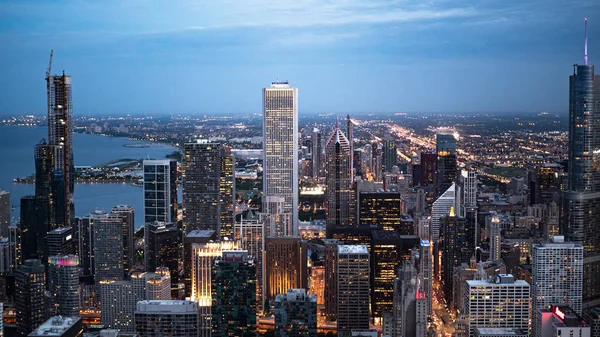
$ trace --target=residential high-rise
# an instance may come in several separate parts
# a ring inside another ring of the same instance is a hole
[[[582,313],[583,260],[583,253],[584,249],[581,245],[570,242],[565,242],[563,236],[554,236],[552,241],[533,245],[532,260],[532,307],[534,315],[538,309],[547,309],[554,305],[567,305],[578,314]]]
[[[305,289],[289,289],[286,294],[278,294],[275,299],[275,336],[286,337],[316,336],[317,330],[317,300],[316,295],[311,294],[307,294]]]
[[[101,323],[106,328],[115,329],[126,332],[131,332],[134,328],[134,315],[136,302],[144,299],[134,293],[134,287],[132,281],[127,281],[121,280],[117,281],[111,280],[104,280],[100,282]]]
[[[465,285],[464,310],[464,314],[467,320],[469,337],[475,337],[475,329],[479,327],[492,328],[511,328],[528,329],[530,316],[529,305],[530,287],[527,282],[520,280],[515,280],[513,276],[509,274],[498,274],[493,281],[481,280],[468,280]]]
[[[49,291],[50,297],[50,306],[53,315],[67,317],[78,317],[80,310],[80,299],[78,257],[75,255],[61,255],[59,256],[50,256],[48,263]]]
[[[273,300],[278,294],[285,293],[289,289],[301,288],[308,289],[307,242],[297,237],[267,237],[265,241],[265,300]]]
[[[75,254],[75,248],[73,236],[74,233],[72,228],[68,227],[61,227],[48,232],[46,235],[46,247],[48,256],[65,255]]]
[[[369,285],[370,265],[368,247],[359,245],[338,245],[336,268],[337,286],[337,328],[338,334],[343,333],[348,333],[355,329],[369,329],[369,318],[370,292]]]
[[[177,222],[177,162],[172,160],[144,160],[143,163],[144,178],[144,223],[151,223],[155,221],[173,223]]]
[[[312,142],[311,157],[312,163],[312,174],[313,178],[317,178],[323,176],[323,171],[324,167],[322,158],[323,158],[322,138],[322,134],[318,128],[314,128],[311,136]]]
[[[93,221],[93,233],[94,278],[97,285],[100,281],[110,280],[122,280],[124,277],[124,257],[122,223],[121,217],[116,214],[100,211],[96,211],[90,215],[90,221]]]
[[[243,337],[254,337],[256,333],[256,267],[253,259],[247,257],[247,251],[224,251],[221,257],[216,259],[213,264],[211,281],[212,305],[212,337],[236,336]]]
[[[220,197],[220,237],[222,238],[227,237],[232,238],[234,237],[235,207],[236,203],[235,180],[235,160],[233,155],[229,146],[224,146],[221,148],[220,173],[220,183],[219,187]]]
[[[83,337],[83,326],[81,318],[77,317],[54,316],[47,320],[27,336],[30,337],[79,337]]]
[[[327,221],[326,225],[328,230],[339,228],[350,227],[356,226],[355,220],[356,216],[355,211],[352,170],[350,146],[348,139],[338,127],[332,133],[326,145],[326,154],[327,208]]]
[[[263,212],[270,214],[278,214],[287,218],[286,220],[290,225],[283,230],[278,236],[297,235],[298,231],[298,162],[298,89],[290,86],[289,82],[273,82],[270,88],[263,88],[263,157]],[[283,210],[273,209],[273,198],[283,198]]]
[[[169,287],[170,289],[170,276],[166,275],[157,269],[157,273],[141,272],[134,272],[131,276],[131,280],[105,280],[100,282],[100,294],[101,324],[108,328],[120,330],[124,332],[133,332],[135,328],[134,321],[134,316],[137,302],[144,300],[170,300]]]
[[[45,295],[46,277],[45,268],[41,261],[36,259],[24,260],[24,264],[19,267],[15,273],[15,295],[16,323],[18,336],[26,336],[45,321],[47,307],[45,305]]]
[[[192,244],[205,244],[209,242],[217,240],[217,232],[214,230],[192,230],[184,237],[183,244],[184,255],[183,266],[184,289],[184,293],[186,298],[190,297],[192,293],[192,265],[193,255]]]
[[[194,142],[185,144],[185,154],[183,166],[183,197],[184,223],[186,234],[195,229],[206,230],[216,230],[220,238],[231,237],[233,233],[234,178],[233,161],[230,148],[222,144],[212,143],[205,139],[199,139]]]
[[[180,251],[180,247],[182,238],[178,228],[175,224],[164,223],[160,222],[147,223],[144,228],[144,251],[146,271],[153,271],[160,266],[168,267],[176,285],[178,283]]]
[[[135,226],[134,208],[126,205],[119,205],[112,208],[111,213],[116,215],[121,218],[122,231],[123,251],[124,273],[126,275],[133,271],[133,268],[135,264],[135,240],[134,236]]]
[[[256,266],[256,281],[257,288],[256,292],[257,298],[257,309],[260,314],[263,310],[263,307],[265,302],[264,291],[264,279],[263,275],[265,274],[263,261],[265,249],[265,225],[262,214],[255,215],[251,210],[246,215],[242,217],[240,221],[235,223],[235,234],[236,240],[240,240],[241,249],[248,251],[249,257],[254,258]]]
[[[137,302],[135,313],[135,320],[136,332],[145,337],[161,337],[165,336],[178,337],[195,337],[199,336],[199,331],[198,327],[199,319],[198,303],[187,300],[145,300]]]
[[[569,137],[568,190],[562,193],[562,227],[568,241],[580,244],[584,247],[584,268],[583,303],[590,306],[600,304],[600,232],[598,228],[600,224],[600,171],[597,165],[598,150],[600,146],[600,103],[598,99],[600,95],[600,77],[594,74],[594,66],[587,64],[587,55],[584,64],[574,66],[574,73],[570,78],[569,121]]]
[[[64,74],[60,75],[51,75],[49,68],[46,75],[48,102],[48,145],[53,147],[53,153],[52,168],[53,174],[52,181],[53,191],[52,198],[55,200],[51,203],[53,210],[55,223],[49,229],[61,227],[72,227],[71,221],[74,217],[74,203],[72,195],[74,190],[74,166],[72,142],[73,126],[72,83],[71,77]],[[36,192],[36,197],[40,195]]]
[[[10,193],[6,191],[0,190],[0,236],[4,237],[8,237],[9,233],[8,226],[9,228],[10,222]]]
[[[77,241],[76,246],[76,250],[79,260],[82,276],[90,276],[94,275],[94,234],[93,227],[96,216],[91,214],[101,214],[101,211],[96,211],[83,217],[77,217],[75,224],[75,236]]]
[[[501,234],[502,224],[498,216],[493,216],[491,219],[489,228],[490,236],[490,261],[497,261],[501,259],[501,246],[502,238]]]

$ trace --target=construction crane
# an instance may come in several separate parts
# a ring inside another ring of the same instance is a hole
[[[46,74],[46,78],[49,78],[51,74],[52,61],[53,55],[53,48],[50,53],[49,63],[48,68]]]

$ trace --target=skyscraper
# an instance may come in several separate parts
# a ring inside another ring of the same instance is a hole
[[[122,280],[124,277],[124,260],[122,230],[122,218],[116,214],[103,212],[97,212],[90,215],[93,217],[94,273],[94,278],[96,283],[106,280]]]
[[[315,294],[307,294],[305,289],[289,289],[286,294],[278,294],[275,299],[275,336],[288,337],[316,336],[317,330],[317,299]]]
[[[346,133],[350,148],[350,158],[351,174],[351,178],[353,182],[356,174],[354,163],[355,158],[354,157],[354,146],[353,142],[354,138],[354,124],[351,119],[349,114],[348,113],[346,117],[347,121],[347,131]]]
[[[312,174],[313,178],[317,178],[323,176],[323,163],[322,156],[323,158],[322,138],[322,134],[318,128],[314,128],[311,136],[312,142],[311,157],[312,155]]]
[[[44,293],[45,291],[46,279],[45,268],[41,261],[36,259],[25,260],[15,273],[15,295],[16,321],[18,336],[26,336],[37,327],[45,321],[46,310]]]
[[[327,198],[327,230],[332,229],[348,227],[355,227],[355,217],[356,219],[353,187],[353,183],[350,145],[348,140],[339,127],[333,131],[326,144]]]
[[[273,82],[270,88],[263,88],[263,157],[263,191],[264,195],[263,204],[263,212],[270,214],[279,214],[287,218],[283,222],[288,222],[290,226],[283,226],[283,232],[277,236],[297,235],[298,229],[298,140],[298,89],[293,87],[287,82]],[[273,209],[273,198],[282,198],[283,204],[282,214],[279,209]]]
[[[48,145],[53,146],[53,155],[52,166],[53,176],[52,180],[54,217],[55,222],[51,228],[64,227],[72,227],[71,222],[74,217],[74,206],[72,194],[74,190],[74,164],[72,148],[73,120],[73,110],[71,86],[72,86],[72,81],[71,77],[64,74],[60,75],[50,75],[50,67],[46,74],[48,105]]]
[[[401,253],[402,249],[400,236],[396,231],[390,230],[372,230],[371,255],[370,254],[371,265],[370,285],[371,291],[371,309],[372,315],[379,324],[385,312],[391,312],[393,308],[393,282],[396,276],[397,271],[402,262]]]
[[[48,232],[46,236],[46,244],[47,252],[48,256],[65,255],[75,254],[75,247],[73,237],[73,229],[68,227],[67,228],[63,227],[64,228],[58,228]]]
[[[383,143],[383,150],[382,165],[385,172],[392,172],[392,167],[397,165],[398,159],[397,148],[394,139],[386,139]]]
[[[402,201],[401,194],[398,192],[367,191],[358,193],[358,205],[359,209],[358,213],[359,219],[359,226],[381,225],[386,230],[393,230],[400,229],[401,217],[402,217],[401,206]],[[401,233],[405,234],[409,233]]]
[[[308,288],[307,251],[307,242],[302,240],[298,237],[268,237],[265,242],[265,300],[273,300],[278,294],[285,293],[288,289],[303,288]]]
[[[433,284],[433,274],[432,263],[431,246],[429,240],[420,240],[419,251],[419,260],[418,271],[421,279],[423,283],[422,287],[424,292],[429,295],[427,297],[427,316],[431,315],[432,309],[432,304]]]
[[[337,328],[338,334],[343,333],[348,333],[352,330],[365,329],[369,329],[369,305],[370,301],[369,280],[370,269],[369,254],[367,247],[360,245],[338,245],[336,272],[337,282]]]
[[[200,325],[199,323],[200,336],[205,337],[210,337],[212,328],[211,323],[212,316],[211,312],[212,308],[212,269],[214,261],[218,258],[222,256],[223,251],[235,250],[239,249],[239,242],[228,240],[227,241],[200,243],[191,243],[192,256],[191,275],[191,299],[199,303],[200,317]]]
[[[501,246],[502,238],[501,234],[502,224],[498,216],[492,216],[489,227],[490,237],[490,261],[497,261],[501,259]]]
[[[183,267],[184,289],[184,293],[186,298],[191,296],[192,290],[192,265],[193,255],[192,244],[205,244],[211,241],[217,240],[217,235],[216,231],[212,230],[193,230],[186,235],[183,240]]]
[[[595,75],[594,66],[587,63],[587,34],[586,37],[586,53],[584,65],[574,65],[574,74],[570,77],[569,122],[569,139],[568,190],[562,194],[562,227],[568,241],[580,244],[584,247],[584,271],[583,302],[590,305],[600,304],[600,233],[598,229],[600,225],[600,170],[598,166],[600,153],[600,100],[600,77]]]
[[[254,337],[256,333],[256,267],[253,259],[247,257],[247,251],[225,251],[220,258],[216,259],[213,264],[211,281],[212,305],[212,337],[236,336],[243,337]]]
[[[62,255],[60,256],[50,256],[48,263],[49,289],[50,297],[50,307],[54,316],[75,317],[79,316],[80,306],[79,276],[78,259],[77,255]]]
[[[182,237],[176,225],[159,222],[155,222],[146,224],[144,230],[144,251],[146,271],[153,271],[162,266],[169,268],[171,275],[173,275],[174,283],[177,284],[179,271],[179,254]]]
[[[170,160],[143,160],[144,182],[144,223],[151,223],[155,221],[174,223],[177,221],[177,162]]]
[[[257,289],[256,293],[257,297],[257,309],[259,313],[262,312],[265,300],[264,295],[264,271],[265,267],[263,262],[265,249],[265,225],[262,214],[256,215],[253,212],[249,211],[240,221],[235,224],[236,239],[240,240],[241,245],[241,249],[248,251],[249,257],[254,258],[256,265],[256,278]]]
[[[452,134],[436,134],[436,155],[437,155],[435,180],[436,190],[436,196],[440,196],[456,181],[457,169],[456,140]]]
[[[554,305],[567,305],[577,313],[582,314],[583,257],[583,252],[584,248],[579,244],[569,242],[565,242],[563,236],[554,236],[552,241],[533,245],[532,264],[532,307],[534,316],[538,309],[547,309]]]
[[[134,210],[132,207],[125,205],[118,205],[111,210],[111,213],[120,217],[122,230],[123,251],[124,273],[126,275],[133,271],[133,267],[135,263],[135,237],[134,239],[135,221]]]
[[[185,143],[185,154],[183,168],[183,193],[184,223],[186,234],[195,229],[217,231],[219,237],[231,237],[233,233],[234,180],[233,173],[233,161],[230,148],[222,144],[210,142],[204,139],[200,139],[195,142]]]

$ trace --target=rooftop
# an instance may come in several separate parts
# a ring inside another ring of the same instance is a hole
[[[56,316],[49,319],[28,335],[29,336],[60,336],[66,331],[82,319],[78,317],[68,317]]]
[[[48,234],[52,233],[53,234],[62,234],[67,232],[73,229],[70,227],[62,227],[60,228],[59,228],[49,231]]]
[[[366,245],[338,245],[338,254],[369,254],[368,250]]]
[[[138,302],[136,306],[136,312],[141,312],[172,313],[198,313],[198,302],[187,300],[144,300]]]
[[[477,328],[478,334],[481,336],[527,336],[528,332],[522,329],[514,328]]]
[[[214,236],[215,232],[214,230],[191,230],[186,236],[186,237],[193,238],[209,238],[213,236]]]

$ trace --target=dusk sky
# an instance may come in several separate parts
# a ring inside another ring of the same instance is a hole
[[[568,113],[568,77],[573,71],[572,64],[583,63],[584,16],[589,18],[589,60],[600,66],[600,5],[597,0],[420,0],[287,0],[109,1],[68,1],[29,0],[25,1],[0,1],[0,70],[3,76],[0,98],[0,114],[46,114],[45,76],[50,49],[54,49],[53,73],[65,72],[73,77],[73,100],[75,114],[128,113],[196,113],[200,114],[261,112],[261,89],[274,80],[288,80],[299,89],[299,114],[322,112],[533,112],[544,111]]]

